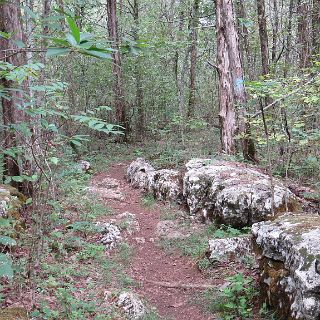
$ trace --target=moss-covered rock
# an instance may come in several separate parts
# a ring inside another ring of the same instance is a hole
[[[15,188],[11,186],[2,184],[0,184],[0,217],[6,217],[10,216],[15,218],[19,218],[19,211],[26,200],[26,197]]]
[[[263,292],[265,293],[269,304],[275,307],[282,319],[296,319],[311,320],[320,319],[320,216],[316,214],[287,214],[273,221],[256,223],[252,227],[252,231],[256,239],[256,242],[261,251],[262,256],[261,265],[262,275],[261,279]]]

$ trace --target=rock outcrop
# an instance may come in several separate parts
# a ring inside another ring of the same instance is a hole
[[[287,210],[294,211],[299,210],[299,204],[295,196],[277,179],[273,179],[273,192],[270,183],[270,177],[254,168],[240,163],[223,161],[210,161],[207,159],[195,159],[190,161],[186,165],[187,171],[184,177],[183,186],[183,194],[186,200],[191,214],[195,214],[200,212],[206,217],[210,217],[221,223],[238,227],[250,226],[254,223],[270,219],[272,216],[272,201],[275,215]]]
[[[9,216],[17,218],[19,217],[19,211],[26,200],[26,197],[20,193],[17,189],[13,187],[8,185],[0,184],[0,217],[7,217]]]
[[[287,214],[273,221],[256,223],[252,227],[252,232],[256,238],[256,242],[261,251],[262,257],[261,263],[262,275],[262,288],[266,295],[268,303],[276,308],[282,319],[288,319],[311,320],[320,319],[320,216],[310,214],[306,215],[292,214]]]
[[[155,199],[166,201],[172,201],[180,203],[182,199],[182,183],[179,172],[174,170],[169,170],[165,169],[161,170],[155,170],[145,159],[139,158],[131,163],[127,171],[127,180],[131,183],[133,187],[140,188],[149,193],[154,195]]]
[[[122,238],[120,230],[116,225],[110,223],[106,223],[102,225],[97,225],[102,228],[102,237],[99,242],[105,245],[107,250],[111,250],[117,246],[122,240]]]
[[[301,208],[295,195],[278,180],[273,178],[272,187],[269,176],[255,168],[241,163],[206,159],[193,159],[186,164],[187,170],[182,179],[182,175],[179,171],[171,170],[155,170],[145,159],[139,158],[129,165],[127,173],[127,179],[134,187],[141,188],[154,195],[157,200],[170,200],[179,203],[187,203],[191,215],[201,214],[206,218],[212,218],[220,223],[238,227],[250,226],[254,223],[267,220],[286,211],[296,211]]]

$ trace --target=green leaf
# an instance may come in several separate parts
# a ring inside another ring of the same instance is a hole
[[[13,181],[18,182],[23,182],[23,180],[24,180],[22,176],[13,176],[11,177]]]
[[[9,39],[11,36],[11,34],[3,31],[0,31],[0,37],[5,39]]]
[[[69,48],[48,48],[46,55],[47,57],[51,57],[56,56],[63,55],[71,51],[70,50]]]
[[[17,244],[15,240],[13,238],[6,236],[0,236],[0,244],[1,244],[5,246],[15,246]]]
[[[70,45],[75,46],[78,44],[78,43],[72,34],[68,33],[66,36],[66,38]]]
[[[83,54],[99,58],[106,59],[111,59],[112,57],[113,56],[109,53],[98,51],[96,49],[90,48],[92,49],[84,50],[82,52]]]
[[[25,203],[27,205],[32,204],[33,200],[32,198],[28,198]]]
[[[14,278],[13,277],[12,261],[11,260],[9,256],[5,254],[1,253],[0,254],[0,277],[6,277],[10,279]]]
[[[80,31],[74,19],[70,17],[67,17],[67,22],[69,26],[73,36],[77,43],[80,43]]]

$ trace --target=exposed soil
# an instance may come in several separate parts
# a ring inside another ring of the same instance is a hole
[[[204,312],[201,306],[191,303],[199,289],[191,288],[187,288],[183,285],[205,285],[210,284],[209,280],[198,269],[194,261],[190,258],[183,256],[179,252],[167,253],[158,246],[155,231],[157,223],[161,220],[161,204],[154,205],[150,208],[143,206],[141,201],[143,196],[140,190],[134,189],[125,181],[125,172],[128,165],[127,163],[112,164],[107,173],[101,173],[95,176],[92,181],[93,188],[98,185],[105,179],[116,179],[119,183],[118,187],[123,195],[123,198],[111,197],[108,199],[107,193],[103,196],[105,204],[112,209],[116,213],[129,212],[135,214],[140,226],[140,230],[131,236],[127,241],[134,249],[134,255],[128,269],[128,275],[141,285],[133,290],[156,308],[160,316],[166,319],[174,319],[178,320],[189,319],[197,320],[212,319],[216,319],[214,316]],[[156,284],[155,282],[177,283],[183,286],[171,288]],[[223,283],[223,279],[215,279],[213,285],[219,285]]]

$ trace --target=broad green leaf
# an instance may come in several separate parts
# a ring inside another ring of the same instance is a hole
[[[18,182],[23,182],[23,180],[24,180],[22,176],[13,176],[11,177],[13,181]]]
[[[73,36],[78,44],[79,42],[80,44],[80,31],[74,19],[70,17],[67,17],[66,19],[71,31]]]
[[[66,38],[70,45],[75,46],[78,44],[78,43],[72,34],[68,33],[66,36]]]
[[[25,43],[21,40],[14,40],[13,42],[16,44],[19,49],[21,49],[25,47]]]
[[[83,50],[82,53],[87,55],[99,58],[106,59],[111,59],[112,57],[112,55],[111,54],[95,50],[97,49],[95,49],[90,48],[92,49],[88,50]]]
[[[63,55],[71,51],[70,50],[69,48],[48,48],[46,55],[48,57],[58,56]]]

